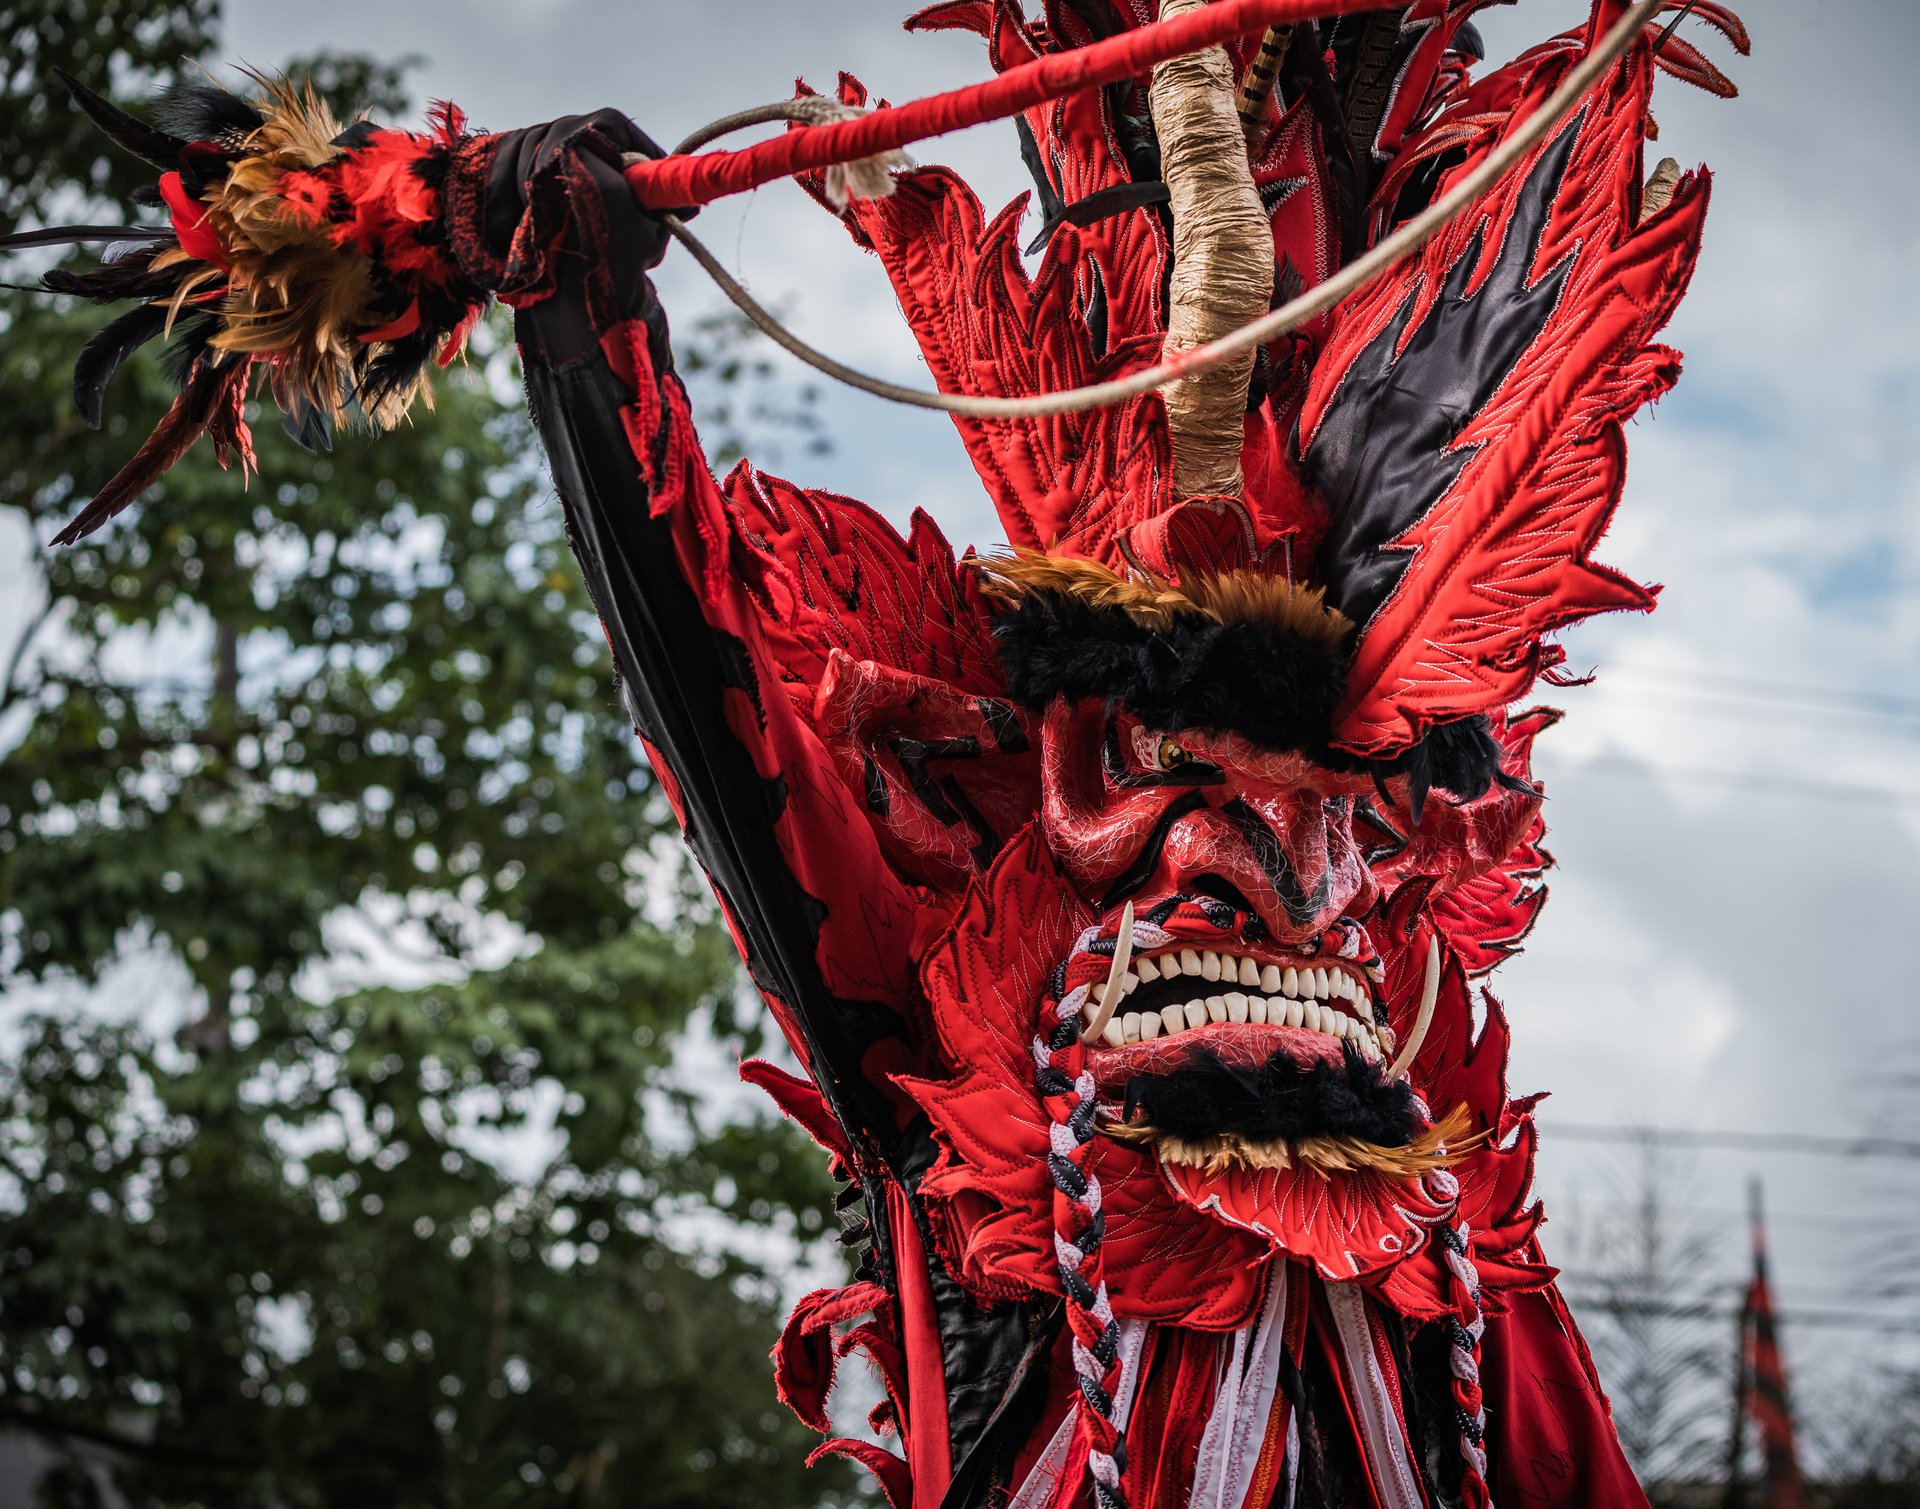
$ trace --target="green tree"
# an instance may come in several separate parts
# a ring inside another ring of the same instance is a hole
[[[0,671],[0,962],[8,985],[84,995],[105,976],[193,1003],[177,1042],[152,1040],[158,1000],[100,1001],[15,1024],[0,1078],[0,1420],[61,1444],[95,1442],[100,1457],[47,1480],[70,1503],[93,1502],[104,1472],[139,1501],[172,1504],[808,1503],[838,1488],[834,1472],[801,1473],[805,1432],[774,1406],[766,1354],[778,1306],[775,1286],[726,1234],[751,1225],[810,1241],[830,1207],[819,1158],[781,1124],[710,1136],[677,1063],[690,1031],[747,1050],[759,1040],[725,945],[679,865],[667,810],[625,723],[497,331],[407,427],[309,458],[262,423],[259,472],[248,482],[194,454],[115,526],[69,551],[40,544],[110,475],[169,401],[157,360],[122,369],[99,436],[74,416],[66,372],[96,313],[13,292],[0,297],[0,511],[10,603],[23,606]],[[81,131],[53,81],[55,65],[119,96],[150,96],[186,58],[211,54],[217,11],[207,0],[46,0],[1,8],[0,205],[12,226],[104,210],[151,174]],[[313,69],[322,86],[394,110],[399,73],[362,58],[326,57]],[[696,366],[726,381],[728,333],[709,328]]]

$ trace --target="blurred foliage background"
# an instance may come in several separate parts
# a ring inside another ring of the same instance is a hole
[[[759,1022],[613,694],[602,640],[567,553],[561,515],[519,398],[504,326],[438,385],[438,406],[378,442],[350,434],[315,459],[259,419],[260,472],[246,485],[196,452],[115,526],[62,552],[42,544],[137,445],[170,398],[151,352],[121,371],[98,435],[75,417],[68,370],[103,313],[14,288],[0,294],[0,522],[11,532],[0,675],[0,962],[9,999],[0,1044],[0,1436],[18,1485],[57,1505],[780,1505],[834,1502],[848,1486],[837,1468],[803,1469],[812,1438],[775,1402],[767,1353],[795,1264],[834,1263],[825,1161],[786,1124],[709,1104],[704,1084],[762,1045]],[[66,102],[55,67],[137,109],[219,43],[214,0],[45,0],[0,6],[0,225],[116,220],[151,170],[111,149]],[[716,451],[736,452],[755,423],[817,447],[806,395],[774,394],[727,324],[692,329],[682,361],[718,401]],[[403,59],[295,59],[344,110],[408,119]],[[27,284],[45,263],[20,258],[5,273]]]

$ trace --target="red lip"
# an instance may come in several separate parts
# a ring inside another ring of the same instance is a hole
[[[1218,1023],[1184,1031],[1177,1035],[1113,1048],[1104,1046],[1091,1053],[1088,1061],[1100,1094],[1117,1096],[1132,1078],[1175,1071],[1196,1051],[1204,1050],[1234,1067],[1255,1069],[1281,1050],[1301,1066],[1317,1062],[1339,1064],[1344,1049],[1341,1040],[1309,1029],[1248,1023]]]

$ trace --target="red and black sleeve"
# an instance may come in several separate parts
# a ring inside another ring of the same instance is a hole
[[[699,449],[648,270],[659,264],[667,236],[657,216],[640,209],[621,175],[623,157],[659,151],[626,117],[607,110],[471,142],[449,174],[447,209],[450,240],[469,274],[513,306],[531,411],[547,450],[575,549],[611,647],[626,706],[720,900],[751,973],[855,1148],[885,1146],[892,1119],[861,1068],[868,1051],[895,1031],[908,976],[909,901],[878,860],[870,827],[829,767],[823,750],[775,682],[755,609],[728,560],[738,544],[734,518]]]

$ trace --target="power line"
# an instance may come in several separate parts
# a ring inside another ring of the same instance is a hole
[[[1920,1159],[1920,1141],[1880,1136],[1854,1137],[1806,1133],[1692,1129],[1625,1124],[1615,1125],[1555,1121],[1541,1122],[1543,1135],[1567,1140],[1649,1144],[1666,1143],[1690,1146],[1856,1158]]]
[[[1607,676],[1656,681],[1758,702],[1817,708],[1855,710],[1887,717],[1920,718],[1920,697],[1893,692],[1751,676],[1736,673],[1684,671],[1640,662],[1629,661],[1607,668]]]
[[[1617,1298],[1663,1303],[1709,1304],[1707,1297],[1688,1301],[1657,1298],[1657,1290],[1665,1287],[1670,1295],[1678,1285],[1666,1283],[1659,1276],[1630,1270],[1603,1271],[1590,1269],[1560,1268],[1559,1280],[1573,1284],[1602,1286],[1595,1292],[1609,1295],[1609,1304]],[[1905,1294],[1890,1293],[1867,1286],[1813,1283],[1775,1277],[1775,1290],[1808,1301],[1839,1300],[1842,1308],[1854,1309],[1863,1301],[1888,1304],[1890,1318],[1920,1320],[1920,1312]],[[1748,1279],[1728,1278],[1700,1284],[1700,1294],[1741,1295],[1747,1290]],[[1636,1289],[1656,1292],[1635,1294]]]
[[[1613,1314],[1689,1320],[1735,1321],[1741,1313],[1738,1307],[1562,1292],[1569,1304],[1578,1309],[1605,1311]],[[1920,1335],[1920,1319],[1852,1310],[1796,1308],[1775,1313],[1782,1324],[1800,1327],[1869,1330],[1890,1333]]]
[[[1648,1210],[1739,1224],[1743,1229],[1751,1223],[1751,1212],[1748,1208],[1678,1200],[1643,1201],[1629,1197],[1597,1197],[1584,1193],[1560,1192],[1554,1196],[1555,1203],[1565,1211],[1584,1213],[1590,1210],[1638,1213]],[[1767,1213],[1769,1231],[1784,1237],[1809,1229],[1846,1225],[1877,1228],[1886,1225],[1889,1216],[1853,1210],[1840,1210],[1823,1212],[1779,1210],[1769,1206]]]
[[[1806,704],[1708,691],[1689,691],[1652,686],[1627,689],[1635,700],[1650,698],[1678,707],[1684,713],[1746,723],[1785,725],[1829,735],[1839,731],[1850,737],[1875,737],[1910,742],[1920,733],[1920,722],[1911,721],[1904,715],[1866,708],[1844,707],[1816,707]],[[1835,730],[1828,721],[1835,718],[1878,720],[1885,726],[1851,725]],[[1809,724],[1810,717],[1821,720],[1817,725]]]
[[[1740,772],[1717,767],[1638,761],[1609,757],[1574,767],[1574,775],[1593,775],[1649,781],[1661,777],[1683,783],[1754,794],[1812,800],[1885,810],[1890,807],[1920,807],[1920,793],[1860,783],[1831,782],[1762,772]]]

